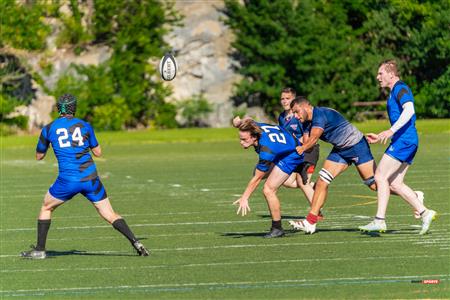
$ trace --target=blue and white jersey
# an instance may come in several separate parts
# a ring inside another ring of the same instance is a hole
[[[300,140],[300,139],[303,135],[303,130],[302,125],[299,120],[295,118],[293,114],[286,116],[286,112],[282,112],[278,117],[278,121],[279,125],[296,137],[296,138]]]
[[[414,103],[414,98],[412,93],[409,87],[402,81],[398,81],[393,87],[387,101],[387,110],[391,126],[398,120],[400,116],[403,111],[403,106],[406,102],[410,101]],[[418,144],[418,137],[416,127],[415,128],[416,115],[414,114],[408,122],[394,134],[392,138],[392,143],[400,139],[406,141],[410,144]]]
[[[269,169],[272,163],[276,163],[292,153],[297,153],[295,147],[301,145],[299,141],[295,139],[292,135],[283,128],[279,126],[262,123],[256,123],[263,131],[259,140],[258,145],[255,150],[259,155],[259,161],[256,167],[259,171],[267,172]],[[298,158],[302,158],[303,155],[301,156],[297,154]]]
[[[310,124],[306,122],[303,126],[303,129],[308,132],[313,128],[319,128],[324,129],[320,139],[331,144],[338,149],[346,148],[355,145],[363,138],[363,134],[359,130],[343,117],[340,113],[333,109],[325,107],[313,107],[313,116]]]
[[[42,153],[46,153],[50,144],[51,144],[58,162],[59,168],[59,178],[65,179],[71,181],[78,181],[82,182],[97,179],[97,172],[95,164],[90,154],[90,149],[99,146],[91,125],[83,120],[72,117],[60,117],[47,125],[42,129],[36,149],[36,152]]]

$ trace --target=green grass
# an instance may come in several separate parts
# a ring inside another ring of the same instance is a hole
[[[302,298],[325,299],[390,299],[447,298],[450,293],[450,235],[449,193],[450,187],[450,134],[448,120],[418,122],[421,145],[414,163],[405,180],[412,188],[425,191],[427,205],[440,212],[440,218],[432,225],[431,234],[422,237],[417,234],[419,222],[413,218],[411,209],[397,197],[391,199],[388,211],[388,233],[377,236],[363,235],[354,229],[368,222],[376,210],[376,194],[364,187],[353,167],[336,179],[331,186],[325,210],[326,218],[319,226],[320,231],[312,236],[290,232],[285,239],[265,240],[260,237],[270,227],[270,219],[260,188],[249,201],[253,212],[247,217],[237,216],[231,204],[244,189],[257,159],[253,150],[243,151],[238,144],[236,131],[232,129],[208,129],[99,133],[98,138],[104,149],[104,158],[96,160],[98,169],[113,205],[152,252],[152,256],[145,258],[135,256],[129,244],[114,229],[99,218],[90,203],[79,195],[55,211],[47,246],[52,257],[43,261],[20,260],[18,253],[34,243],[36,218],[43,196],[56,176],[57,167],[52,153],[41,163],[33,161],[36,136],[6,137],[1,140],[0,221],[1,298],[98,299],[206,299],[297,299]],[[286,229],[288,218],[306,215],[308,211],[306,201],[300,191],[282,188],[279,193]],[[387,122],[370,122],[356,125],[364,132],[386,129]],[[410,283],[422,279],[441,279],[440,285]],[[377,160],[382,156],[385,146],[376,145],[371,148]],[[331,147],[325,143],[321,147],[321,161],[325,158]]]

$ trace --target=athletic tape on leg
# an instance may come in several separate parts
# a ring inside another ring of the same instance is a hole
[[[319,174],[320,178],[328,184],[330,184],[333,180],[334,178],[330,172],[323,168],[319,171]]]

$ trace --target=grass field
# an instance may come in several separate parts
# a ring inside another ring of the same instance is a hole
[[[57,175],[57,164],[52,153],[42,162],[33,161],[37,136],[1,137],[0,223],[1,298],[98,299],[182,299],[186,298],[231,299],[387,299],[450,298],[450,210],[449,206],[450,174],[450,133],[449,120],[419,122],[420,149],[405,181],[415,189],[424,191],[426,204],[439,212],[440,218],[432,225],[431,234],[418,236],[420,222],[414,219],[411,209],[400,199],[392,197],[388,211],[388,232],[380,235],[359,234],[356,228],[369,222],[376,211],[376,195],[364,186],[353,166],[332,183],[325,209],[325,220],[319,224],[319,233],[312,235],[290,232],[285,238],[268,240],[260,237],[270,228],[270,219],[261,190],[257,190],[249,202],[253,212],[247,217],[237,216],[231,203],[243,192],[257,159],[253,150],[241,150],[234,129],[205,129],[111,133],[97,134],[104,151],[104,157],[96,160],[98,169],[113,205],[152,252],[150,257],[137,257],[124,237],[99,218],[90,203],[81,196],[77,196],[55,212],[47,244],[50,258],[40,261],[22,260],[17,254],[35,242],[37,215],[43,196]],[[279,194],[282,204],[284,228],[289,228],[286,220],[304,215],[309,211],[301,191],[283,188]],[[357,125],[363,132],[376,131],[386,127],[386,122],[372,122]],[[377,161],[382,156],[385,146],[377,145],[371,148]],[[440,284],[414,284],[414,280],[440,279]],[[332,148],[328,144],[321,144],[321,162]]]

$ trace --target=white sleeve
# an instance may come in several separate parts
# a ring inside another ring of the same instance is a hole
[[[409,101],[405,103],[402,105],[403,111],[400,116],[398,120],[394,123],[390,129],[391,131],[395,133],[396,132],[404,126],[412,117],[415,113],[413,101]]]

